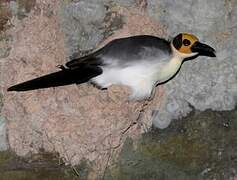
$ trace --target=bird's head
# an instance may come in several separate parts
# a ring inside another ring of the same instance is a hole
[[[203,56],[216,57],[215,53],[215,49],[214,49],[208,45],[205,44],[200,42],[199,41],[197,37],[191,34],[185,33],[180,33],[171,41],[173,52],[177,55],[183,58],[190,58],[195,57],[200,55]]]

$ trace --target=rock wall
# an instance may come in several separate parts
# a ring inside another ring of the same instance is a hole
[[[172,120],[184,116],[194,108],[201,110],[209,109],[220,110],[228,110],[233,109],[237,101],[237,62],[235,58],[237,54],[236,46],[237,30],[237,3],[233,0],[226,1],[218,0],[213,1],[195,0],[186,1],[156,0],[117,0],[113,1],[105,0],[70,0],[66,1],[46,0],[31,1],[4,1],[0,7],[4,9],[5,14],[0,19],[1,38],[0,42],[1,92],[3,96],[3,109],[1,113],[7,121],[0,121],[7,128],[9,147],[19,155],[24,156],[30,153],[36,153],[43,149],[47,151],[59,153],[64,162],[74,165],[85,159],[90,162],[95,174],[101,174],[107,166],[113,162],[127,137],[137,138],[142,133],[151,127],[152,121],[158,128],[166,128]],[[171,81],[164,85],[158,86],[155,98],[152,102],[128,102],[127,98],[129,90],[125,87],[114,86],[105,91],[101,91],[88,84],[78,86],[74,85],[64,87],[21,93],[7,93],[6,88],[11,85],[44,74],[55,71],[56,65],[64,63],[72,57],[83,55],[115,38],[141,34],[150,34],[167,38],[174,36],[178,33],[184,31],[191,32],[199,36],[201,40],[215,47],[217,51],[217,59],[203,57],[184,63],[179,74]],[[6,148],[6,141],[1,139],[0,147]],[[2,133],[7,129],[3,128]]]

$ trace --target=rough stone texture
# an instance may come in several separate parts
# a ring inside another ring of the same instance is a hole
[[[44,152],[25,157],[21,157],[17,156],[14,152],[10,151],[0,151],[0,166],[1,180],[24,180],[22,179],[33,180],[44,179],[51,180],[87,180],[88,171],[87,166],[85,162],[82,163],[78,166],[76,168],[79,175],[77,177],[73,170],[70,166],[66,166],[58,162],[60,161],[59,157],[55,154]]]
[[[9,20],[12,16],[12,14],[9,7],[10,7],[9,2],[8,4],[7,0],[3,0],[1,1],[0,2],[0,33],[6,29],[7,29],[7,28],[9,25]]]
[[[7,36],[6,34],[0,34],[0,58],[3,58],[9,56],[9,55],[11,48],[10,44],[12,39],[11,36]]]
[[[66,38],[66,44],[68,48],[69,52],[68,53],[72,55],[78,52],[78,50],[83,51],[89,50],[95,48],[98,44],[103,38],[103,25],[104,19],[106,15],[106,8],[102,1],[84,0],[81,1],[77,1],[73,3],[64,3],[62,9],[61,13],[62,21],[62,29],[64,30]]]
[[[187,117],[182,119],[183,120],[173,122],[168,128],[163,130],[157,129],[152,129],[152,131],[145,133],[134,148],[133,142],[130,138],[126,141],[116,165],[105,173],[105,180],[135,179],[138,180],[212,180],[233,180],[237,179],[237,138],[236,134],[237,126],[237,109],[230,111],[217,112],[209,110],[204,112],[194,111]]]
[[[8,144],[7,139],[6,135],[7,137],[6,130],[6,122],[4,118],[0,116],[0,151],[4,151],[8,149]]]
[[[96,1],[88,0],[63,1],[51,0],[37,0],[32,4],[25,0],[26,5],[20,5],[18,1],[11,1],[10,6],[13,16],[11,20],[11,28],[6,31],[11,39],[8,43],[10,52],[4,53],[1,60],[1,89],[4,99],[3,114],[7,121],[9,145],[17,154],[22,156],[32,153],[37,153],[42,149],[58,152],[65,162],[74,165],[85,159],[91,163],[92,171],[101,173],[116,157],[127,137],[137,137],[151,126],[151,114],[153,114],[153,121],[156,126],[164,128],[170,124],[171,120],[186,115],[191,109],[190,105],[201,110],[209,108],[219,110],[226,110],[234,108],[236,101],[236,84],[237,61],[233,58],[237,55],[236,46],[236,1],[213,1],[191,0],[187,2],[166,0],[136,1],[112,1],[100,0]],[[165,37],[173,36],[180,31],[186,31],[194,33],[217,49],[217,59],[199,58],[191,62],[185,62],[177,77],[165,85],[165,88],[159,87],[154,100],[150,102],[128,102],[127,99],[129,90],[125,87],[114,86],[105,91],[101,91],[87,84],[78,86],[74,85],[70,86],[22,93],[7,93],[6,88],[10,85],[44,74],[55,71],[56,65],[64,63],[71,56],[82,54],[104,44],[114,38],[142,34],[150,34]],[[19,7],[29,8],[32,10],[22,11],[30,14],[19,15]]]

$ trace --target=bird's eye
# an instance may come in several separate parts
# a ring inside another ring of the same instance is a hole
[[[184,39],[183,42],[184,47],[185,46],[189,46],[191,43],[188,39]]]

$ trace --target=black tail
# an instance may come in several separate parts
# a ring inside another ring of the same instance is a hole
[[[86,82],[92,78],[102,73],[102,69],[96,66],[84,66],[79,68],[71,69],[63,69],[60,71],[45,75],[40,77],[15,85],[7,89],[9,91],[25,91],[38,89],[45,88],[61,86],[72,84],[78,84]]]

